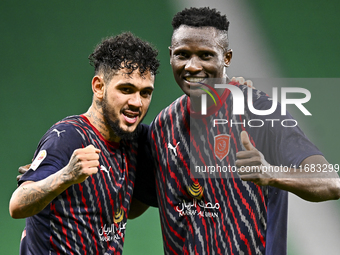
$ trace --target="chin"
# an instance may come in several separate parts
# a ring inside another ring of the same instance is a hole
[[[116,136],[126,140],[131,140],[135,138],[136,138],[137,132],[137,127],[139,122],[134,124],[134,125],[129,126],[127,125],[123,125],[117,120],[115,121],[108,121],[109,124],[112,130],[115,134]]]
[[[138,126],[139,123],[134,123],[133,125],[129,125],[123,124],[124,125],[119,125],[119,127],[122,132],[126,132],[127,133],[131,132],[131,133],[135,131],[137,126]]]
[[[136,138],[137,136],[137,129],[136,127],[138,126],[136,126],[132,128],[131,127],[127,129],[122,129],[118,132],[116,132],[121,139],[128,140],[132,140]]]
[[[200,98],[201,96],[201,95],[205,92],[199,89],[194,89],[196,90],[189,90],[187,94],[186,92],[187,95],[191,97]]]
[[[127,127],[125,130],[125,132],[130,132],[130,133],[134,132],[139,124],[140,123],[136,124],[132,126]]]

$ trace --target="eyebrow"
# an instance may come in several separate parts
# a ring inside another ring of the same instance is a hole
[[[190,51],[191,49],[192,48],[186,45],[180,45],[178,46],[169,46],[169,50],[170,49],[173,51],[179,50]],[[201,50],[198,51],[215,51],[210,48],[214,48],[212,46],[208,47],[210,46],[200,46]],[[218,44],[217,46],[219,46]]]
[[[172,53],[183,52],[191,52],[190,48],[188,47],[177,47],[176,49],[172,48]],[[215,50],[204,48],[202,49],[201,49],[197,51],[199,54],[207,52],[209,53],[213,53],[215,54],[218,52]]]
[[[134,84],[128,82],[126,83],[122,83],[117,85],[117,87],[121,87],[126,86],[137,88]],[[153,92],[154,88],[153,86],[149,86],[144,88],[143,89],[143,90],[148,89],[148,90],[152,90]]]

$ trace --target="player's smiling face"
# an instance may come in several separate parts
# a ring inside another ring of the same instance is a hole
[[[177,29],[175,30],[172,39],[172,45],[170,48],[170,61],[173,70],[174,78],[185,94],[193,96],[200,96],[204,92],[200,89],[201,85],[199,82],[204,82],[204,79],[209,78],[222,78],[224,75],[224,65],[229,63],[231,59],[231,51],[224,51],[218,40],[218,33],[216,29],[212,27],[191,27],[182,25]]]
[[[105,91],[102,101],[102,108],[104,117],[113,130],[116,135],[121,138],[127,138],[135,131],[137,126],[142,120],[146,114],[151,101],[152,94],[154,87],[154,76],[149,72],[145,73],[142,78],[139,73],[139,70],[135,70],[132,74],[128,75],[125,69],[121,69],[113,76],[109,83],[104,86]]]

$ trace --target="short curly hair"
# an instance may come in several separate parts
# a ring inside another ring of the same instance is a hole
[[[183,25],[194,27],[213,27],[217,29],[220,35],[222,44],[223,44],[225,49],[229,48],[228,47],[228,36],[229,22],[226,15],[221,15],[221,13],[215,9],[211,9],[208,7],[204,7],[198,8],[193,7],[189,8],[186,8],[176,14],[173,18],[172,22],[172,26],[174,31]]]
[[[160,64],[157,58],[158,52],[151,44],[141,39],[129,32],[125,32],[116,36],[105,38],[101,43],[97,45],[93,53],[89,55],[88,60],[89,58],[90,63],[95,69],[95,74],[103,72],[105,81],[109,81],[114,73],[123,68],[127,68],[129,75],[138,69],[141,76],[143,76],[147,71],[154,75],[158,73],[158,68]]]

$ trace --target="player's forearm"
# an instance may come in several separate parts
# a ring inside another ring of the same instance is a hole
[[[87,146],[87,147],[75,150],[72,155],[68,164],[61,170],[38,182],[32,182],[25,185],[22,185],[14,192],[10,201],[10,213],[13,218],[25,218],[37,214],[42,210],[55,198],[70,186],[73,184],[80,183],[86,180],[89,176],[98,172],[99,158],[100,150],[91,145]]]
[[[337,172],[339,169],[339,165],[334,166],[328,163],[324,157],[320,155],[314,155],[307,158],[301,163],[301,166],[277,166],[269,165],[264,159],[263,155],[254,149],[244,152],[238,152],[236,164],[239,176],[245,181],[251,181],[262,186],[267,185],[279,188],[291,192],[308,201],[317,202],[338,199],[340,198],[340,180]]]
[[[290,171],[281,171],[280,177],[273,180],[271,185],[291,192],[308,201],[317,202],[338,199],[340,198],[340,180],[335,168],[330,164],[327,161],[322,155],[314,155],[304,160],[299,168],[290,169]],[[321,165],[321,169],[317,167]]]
[[[24,218],[32,216],[40,212],[55,198],[65,190],[71,185],[63,176],[63,170],[51,175],[45,179],[37,182],[24,183],[20,186],[17,189],[13,194],[11,199],[9,208],[11,216],[14,218]]]
[[[340,198],[340,178],[300,178],[292,177],[290,178],[281,178],[275,179],[271,182],[271,186],[273,186],[293,193],[303,199],[312,202],[318,202],[330,200],[335,200]]]

